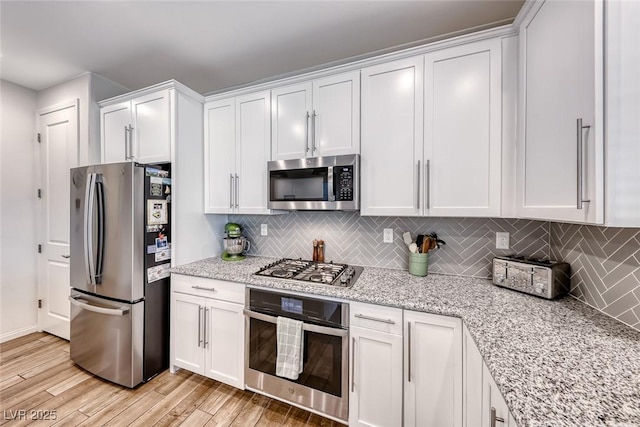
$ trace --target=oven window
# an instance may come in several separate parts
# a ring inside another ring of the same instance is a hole
[[[334,336],[304,331],[304,358],[303,371],[299,376],[298,380],[294,381],[283,378],[282,379],[293,382],[340,397],[341,397],[342,371],[341,365],[342,361],[342,338]],[[276,328],[275,324],[256,319],[250,317],[250,340],[249,363],[250,368],[270,375],[275,376],[277,351]]]
[[[282,171],[272,171],[270,175],[271,201],[328,201],[328,167],[317,168],[301,169]]]

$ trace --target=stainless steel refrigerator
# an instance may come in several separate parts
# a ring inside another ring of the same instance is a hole
[[[168,367],[169,327],[169,270],[171,254],[170,204],[171,194],[170,165],[137,165],[131,162],[90,166],[71,169],[70,242],[71,257],[70,262],[71,293],[70,356],[75,363],[93,374],[126,387],[133,387],[151,378]]]

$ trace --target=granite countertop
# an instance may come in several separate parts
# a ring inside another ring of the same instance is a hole
[[[173,268],[172,273],[238,282],[245,284],[364,302],[462,318],[519,426],[598,426],[603,425],[640,426],[640,333],[625,325],[570,297],[550,301],[494,286],[486,279],[431,274],[426,277],[414,277],[406,271],[366,267],[354,286],[349,289],[310,284],[302,284],[252,275],[258,270],[275,259],[263,257],[248,257],[242,262],[225,262],[216,257]]]

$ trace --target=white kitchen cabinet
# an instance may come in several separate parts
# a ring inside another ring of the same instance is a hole
[[[360,77],[359,72],[349,72],[312,81],[273,89],[272,93],[272,159],[276,160],[359,153],[360,145]]]
[[[233,386],[244,389],[244,286],[234,283],[173,274],[171,282],[171,326],[170,349],[170,368],[173,373],[178,368],[182,368]]]
[[[404,427],[439,426],[462,426],[462,320],[457,318],[404,310],[404,317],[404,423]]]
[[[351,318],[350,327],[351,343],[349,413],[349,426],[367,426],[394,427],[402,425],[403,392],[402,369],[403,340],[402,335],[402,310],[359,303],[350,303]]]
[[[205,104],[205,213],[231,213],[263,214],[271,212],[267,209],[267,162],[270,158],[270,95],[268,90],[256,93],[215,101]]]
[[[603,220],[604,195],[603,100],[603,2],[597,1],[566,2],[561,0],[535,3],[520,26],[520,133],[518,149],[517,216],[527,218],[602,224]]]
[[[117,104],[106,106],[101,109],[101,127],[102,163],[120,162],[129,160],[144,164],[171,161],[171,128],[170,107],[171,97],[167,89],[143,95]]]
[[[486,365],[483,365],[483,402],[482,427],[517,427],[511,424],[513,418],[509,412],[507,405],[499,391]]]
[[[466,327],[463,327],[463,373],[463,427],[479,427],[483,418],[483,361],[480,353]]]
[[[417,216],[421,214],[421,191],[420,187],[423,155],[423,56],[394,61],[366,68],[361,71],[362,82],[361,117],[361,215],[400,216]]]
[[[491,39],[437,51],[425,55],[425,90],[424,155],[421,188],[425,191],[420,200],[423,214],[434,216],[475,216],[496,217],[501,215],[501,197],[502,103],[502,60],[500,39]]]

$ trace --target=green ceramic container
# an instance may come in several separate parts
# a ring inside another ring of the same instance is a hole
[[[409,273],[416,276],[426,276],[428,273],[428,253],[409,253]]]

